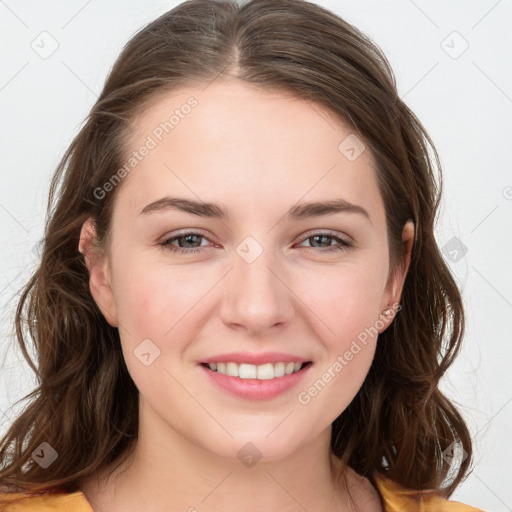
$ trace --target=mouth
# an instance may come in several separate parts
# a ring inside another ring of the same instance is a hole
[[[299,373],[312,365],[312,361],[300,362],[284,362],[268,363],[257,365],[247,363],[225,362],[221,362],[199,363],[204,367],[211,372],[225,375],[230,377],[234,377],[243,380],[272,380],[284,378],[288,375]]]
[[[201,362],[198,366],[206,377],[216,388],[240,399],[255,401],[270,400],[293,390],[306,376],[313,361],[299,362],[284,361],[273,363],[267,363],[256,365],[246,363],[224,362],[210,362]]]

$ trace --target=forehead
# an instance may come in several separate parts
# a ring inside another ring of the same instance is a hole
[[[230,204],[245,210],[278,203],[289,206],[303,198],[309,200],[343,197],[353,202],[379,202],[375,176],[375,163],[371,152],[346,124],[331,111],[318,104],[300,99],[288,92],[263,90],[237,80],[228,80],[200,86],[178,89],[151,102],[134,121],[127,142],[126,162],[132,160],[119,202],[129,203],[131,209],[139,211],[148,202],[167,194]],[[346,152],[348,146],[354,146],[357,158]]]

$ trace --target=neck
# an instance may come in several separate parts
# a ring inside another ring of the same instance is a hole
[[[330,429],[292,453],[275,460],[267,460],[263,457],[252,465],[241,463],[238,457],[226,458],[192,443],[183,435],[165,424],[165,429],[152,414],[157,414],[146,410],[145,415],[141,415],[138,439],[132,451],[122,464],[115,462],[84,481],[81,490],[95,511],[122,512],[176,510],[195,512],[206,510],[242,510],[249,512],[264,510],[286,512],[297,512],[303,510],[349,510],[350,496],[338,476],[348,476],[354,490],[355,473],[342,465],[330,450]]]

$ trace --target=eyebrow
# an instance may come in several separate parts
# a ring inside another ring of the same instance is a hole
[[[219,204],[167,196],[150,203],[141,210],[140,215],[147,215],[156,212],[160,212],[170,210],[177,210],[203,217],[223,219],[229,218],[229,214],[228,209]],[[351,203],[343,199],[334,199],[334,200],[304,203],[299,203],[291,207],[285,215],[286,219],[299,220],[314,217],[339,213],[348,213],[359,214],[363,216],[371,223],[371,218],[369,214],[363,207]]]

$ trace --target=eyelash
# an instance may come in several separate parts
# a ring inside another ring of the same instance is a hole
[[[312,247],[306,248],[320,253],[339,251],[344,251],[352,247],[353,244],[329,232],[318,231],[318,232],[313,233],[301,240],[299,243],[301,243],[317,236],[322,236],[330,238],[339,242],[338,246],[316,250],[317,248]],[[175,253],[190,254],[194,254],[200,251],[200,247],[196,248],[181,248],[170,245],[172,241],[192,235],[201,237],[211,242],[206,236],[201,233],[193,231],[178,234],[166,240],[160,244],[164,249]]]

